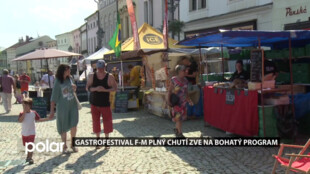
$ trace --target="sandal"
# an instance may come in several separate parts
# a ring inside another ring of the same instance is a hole
[[[63,151],[62,152],[63,154],[67,154],[69,152],[67,146],[65,144],[63,147]]]
[[[109,145],[105,145],[105,149],[109,150],[110,148],[110,146]]]
[[[183,132],[179,133],[178,131],[175,127],[174,130],[176,138],[185,138],[185,136],[181,133]]]
[[[175,127],[173,130],[176,136],[178,135],[178,131]]]
[[[97,150],[101,148],[101,146],[96,146],[95,149]]]
[[[78,152],[78,149],[76,147],[72,146],[71,145],[71,149],[72,149],[74,153]]]

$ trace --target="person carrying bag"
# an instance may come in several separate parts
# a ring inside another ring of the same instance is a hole
[[[76,101],[77,102],[78,110],[81,110],[82,109],[82,105],[81,105],[77,96],[76,91],[73,93]],[[73,80],[72,82],[72,78],[70,78],[71,84],[74,85]]]

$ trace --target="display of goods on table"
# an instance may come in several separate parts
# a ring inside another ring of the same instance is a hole
[[[261,82],[248,82],[248,89],[251,90],[260,90],[261,88]],[[269,81],[264,81],[263,84],[262,88],[264,89],[268,88],[273,89],[275,88],[275,80],[271,80]]]

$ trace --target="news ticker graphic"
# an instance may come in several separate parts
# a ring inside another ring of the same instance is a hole
[[[275,147],[280,145],[280,138],[131,138],[133,137],[127,138],[98,138],[78,137],[74,137],[73,140],[73,146],[131,146],[194,146],[192,147],[199,146],[258,146],[271,147]]]

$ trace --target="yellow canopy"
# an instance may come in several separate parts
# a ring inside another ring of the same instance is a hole
[[[139,49],[146,50],[152,50],[165,49],[163,39],[163,34],[148,24],[146,23],[145,23],[139,28],[138,32],[140,43],[141,48]],[[122,43],[121,49],[122,53],[124,51],[133,51],[134,49],[134,44],[133,37],[131,37],[126,40],[126,41]],[[174,45],[177,41],[171,38],[168,38],[169,48],[189,48],[191,47],[176,45]],[[106,52],[105,55],[112,54],[114,53],[114,50],[113,50]]]

